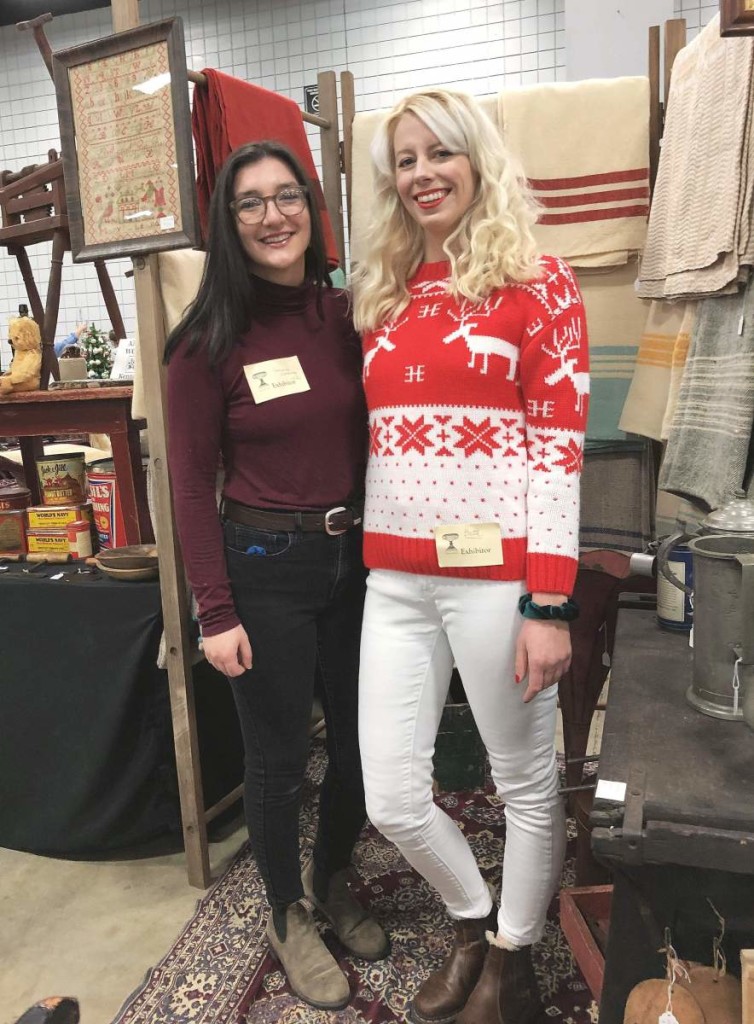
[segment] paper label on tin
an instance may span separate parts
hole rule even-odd
[[[683,623],[685,616],[685,593],[671,583],[658,573],[657,602],[657,613],[659,618],[664,619],[670,622]],[[669,568],[679,579],[682,583],[686,584],[686,566],[684,562],[672,560],[668,562]]]
[[[499,523],[492,523],[467,523],[442,525],[434,528],[435,540],[439,567],[465,567],[503,565],[502,538]]]
[[[619,803],[625,803],[626,783],[622,782],[600,779],[597,784],[595,795],[595,799],[601,799]]]
[[[291,356],[244,365],[244,370],[254,401],[258,404],[290,395],[309,391],[310,387],[300,363],[298,356]]]

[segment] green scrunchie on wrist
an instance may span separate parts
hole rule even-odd
[[[570,598],[560,605],[540,605],[532,601],[532,593],[526,593],[520,597],[518,604],[519,611],[525,619],[544,621],[559,621],[570,622],[576,619],[579,614],[578,604]]]

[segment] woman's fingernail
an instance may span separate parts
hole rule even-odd
[[[520,683],[521,679],[519,675],[517,673],[515,676],[515,681],[516,683]]]

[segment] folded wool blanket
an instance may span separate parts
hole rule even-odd
[[[304,168],[314,200],[322,216],[328,260],[331,266],[337,266],[339,261],[336,244],[322,190],[299,108],[295,102],[276,93],[206,67],[202,72],[207,79],[207,87],[195,87],[192,114],[192,126],[196,148],[197,172],[197,199],[203,238],[207,236],[209,204],[218,172],[230,153],[243,143],[272,139],[287,145],[296,155]]]
[[[673,405],[677,389],[677,383],[684,364],[689,342],[689,334],[696,303],[675,303],[653,301],[650,305],[645,326],[641,339],[634,373],[618,424],[622,430],[659,440],[664,437],[663,428],[673,393]]]
[[[650,442],[642,439],[610,444],[587,444],[581,481],[580,551],[607,549],[631,553],[644,550],[654,535],[655,483],[654,464]]]
[[[700,302],[658,483],[660,488],[684,498],[708,511],[719,506],[744,484],[754,416],[754,287],[750,285],[740,293],[709,298]]]
[[[649,80],[643,76],[538,85],[500,92],[498,118],[509,146],[521,161],[536,197],[543,208],[535,233],[541,251],[561,256],[576,266],[609,266],[623,263],[644,245],[649,204]]]
[[[734,292],[754,259],[751,224],[754,189],[754,144],[751,139],[754,100],[754,37],[720,38],[718,15],[677,55],[673,68],[657,178],[652,201],[646,248],[641,261],[639,295],[649,298],[703,297],[727,291]]]
[[[624,439],[625,435],[618,422],[634,373],[636,357],[647,315],[647,303],[636,297],[635,286],[637,263],[635,259],[622,266],[592,271],[581,269],[577,274],[584,301],[588,329],[591,390],[586,438],[590,441],[599,440]]]
[[[351,263],[357,262],[363,254],[365,241],[367,237],[373,212],[375,195],[374,182],[374,170],[370,148],[376,132],[387,116],[386,109],[355,114],[352,125],[352,170],[351,183],[350,232],[349,240]]]

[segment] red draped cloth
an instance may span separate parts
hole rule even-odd
[[[231,152],[244,143],[272,139],[287,145],[298,158],[306,173],[313,198],[322,216],[325,243],[330,267],[338,266],[338,252],[323,193],[309,145],[300,110],[295,102],[274,92],[211,69],[203,69],[202,74],[207,78],[207,87],[196,85],[194,92],[192,123],[197,162],[197,196],[202,236],[207,237],[209,205],[218,172]]]

